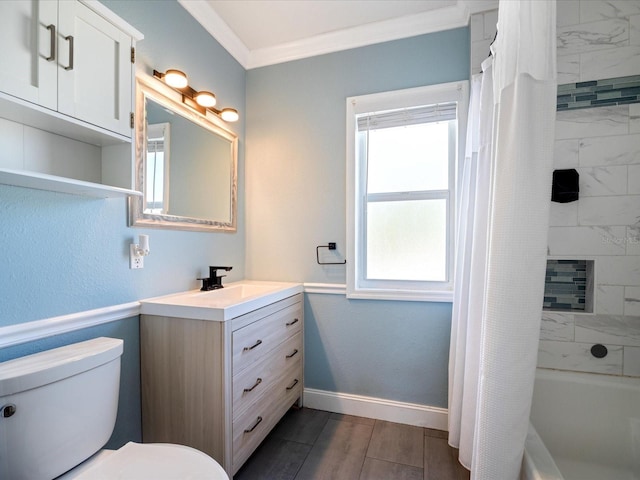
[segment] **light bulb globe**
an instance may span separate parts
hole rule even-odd
[[[195,99],[198,104],[203,107],[212,107],[216,105],[216,98],[214,94],[210,92],[206,91],[201,91],[195,94]]]
[[[174,88],[183,88],[188,85],[188,81],[185,73],[179,70],[173,69],[168,69],[164,76],[164,80],[166,84]]]
[[[233,122],[238,121],[239,117],[239,114],[237,110],[230,108],[226,108],[221,111],[220,115],[222,119],[228,122]]]

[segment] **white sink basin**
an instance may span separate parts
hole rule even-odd
[[[218,321],[225,321],[250,312],[303,291],[302,285],[297,283],[250,281],[241,281],[227,284],[221,289],[209,291],[196,290],[147,299],[141,301],[141,313],[143,314]]]

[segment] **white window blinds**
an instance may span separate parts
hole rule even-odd
[[[358,131],[364,131],[433,122],[447,121],[456,119],[457,106],[456,102],[443,103],[378,112],[374,112],[357,116]]]

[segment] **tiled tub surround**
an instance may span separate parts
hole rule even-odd
[[[640,104],[584,109],[557,112],[554,168],[576,168],[580,175],[580,198],[576,203],[551,203],[548,251],[551,257],[588,258],[594,261],[594,315],[543,311],[538,366],[544,368],[630,376],[640,376],[640,132],[636,118],[640,115]],[[608,348],[608,355],[600,360],[590,354],[591,346],[599,342]]]
[[[538,363],[538,367],[617,375],[640,376],[640,316],[610,315],[592,315],[550,312],[543,312]],[[604,344],[609,352],[604,358],[595,358],[589,351],[594,344]]]
[[[550,258],[589,258],[595,262],[594,314],[543,312],[538,365],[544,368],[640,377],[640,103],[618,105],[598,104],[597,108],[575,108],[557,111],[554,169],[576,168],[580,175],[580,197],[578,201],[564,204],[552,203],[548,245]],[[615,79],[627,77],[627,84],[640,81],[640,1],[558,0],[558,81],[559,85],[596,81],[595,87],[620,84]],[[589,349],[598,342],[608,347],[608,355],[600,360],[592,356]],[[577,88],[587,88],[585,83]]]
[[[610,315],[587,315],[553,312],[543,312],[538,362],[538,367],[616,375],[635,376],[640,377],[640,316]],[[604,344],[609,352],[604,358],[595,358],[590,351],[593,344]]]
[[[640,2],[632,0],[557,0],[557,64],[559,85],[639,75],[640,53]],[[471,74],[480,73],[482,61],[488,56],[489,48],[495,34],[498,14],[496,9],[471,15],[470,24],[471,48]]]
[[[639,75],[640,53],[640,2],[632,0],[557,0],[557,30],[558,84],[563,84]]]
[[[640,75],[626,77],[597,80],[558,85],[557,106],[558,111],[605,106],[610,106],[640,103]]]
[[[470,51],[471,71],[472,75],[477,74],[481,72],[481,63],[488,57],[490,46],[496,34],[496,26],[498,18],[498,10],[492,10],[484,12],[471,15],[470,24],[470,34],[471,46]]]
[[[592,287],[592,281],[588,283],[588,277],[592,277],[593,266],[593,262],[585,260],[547,260],[543,309],[557,311],[569,311],[592,312],[592,288],[587,296],[587,283]]]
[[[580,200],[568,204],[552,203],[548,245],[549,255],[556,257],[585,257],[594,260],[595,270],[594,301],[594,315],[543,311],[538,366],[547,368],[619,375],[640,376],[640,234],[640,132],[636,118],[640,113],[640,104],[562,111],[557,112],[554,168],[576,168],[580,175]],[[599,360],[591,355],[590,348],[595,343],[604,344],[610,353]]]
[[[577,169],[580,175],[580,198],[577,202],[551,204],[548,255],[553,258],[573,258],[594,260],[594,314],[543,312],[539,358],[539,367],[640,377],[640,342],[638,338],[640,319],[640,103],[613,105],[606,102],[595,108],[575,108],[557,111],[554,169]],[[581,84],[577,88],[603,87],[611,85],[612,97],[614,88],[636,88],[632,82],[640,80],[640,1],[618,0],[557,0],[558,85]],[[470,28],[472,74],[479,73],[481,62],[486,58],[496,30],[497,10],[472,14]],[[590,354],[593,343],[603,343],[610,351],[606,357],[598,360]],[[624,90],[625,97],[634,92]]]

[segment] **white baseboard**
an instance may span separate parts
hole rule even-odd
[[[377,398],[305,388],[304,390],[303,403],[305,407],[328,411],[343,414],[361,416],[398,423],[447,431],[448,421],[448,413],[447,409],[436,407],[400,402]]]

